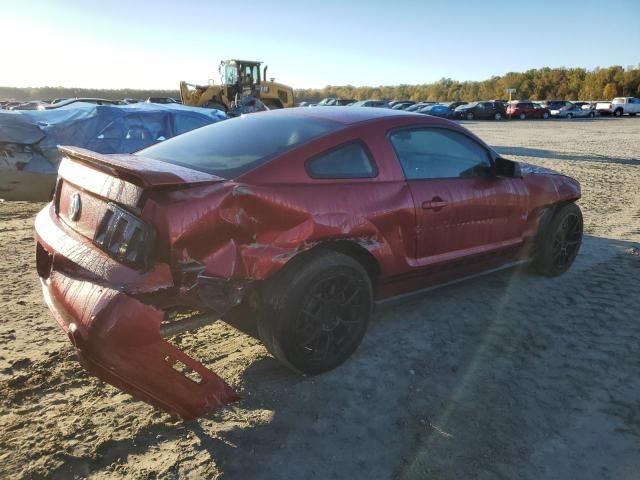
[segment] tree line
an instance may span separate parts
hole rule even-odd
[[[384,100],[405,99],[416,101],[465,101],[499,99],[509,98],[506,89],[515,87],[516,93],[512,95],[512,99],[551,100],[610,100],[617,96],[633,96],[640,97],[640,64],[636,67],[627,67],[615,66],[590,70],[582,68],[549,68],[531,69],[524,72],[512,72],[481,81],[460,81],[444,78],[434,83],[415,85],[384,86],[376,87],[330,86],[320,89],[300,89],[296,91],[296,100],[317,101],[326,97],[339,97],[359,100],[368,99]]]
[[[296,89],[295,93],[297,101],[318,101],[323,98],[335,96],[344,98],[389,100],[396,99],[407,99],[415,101],[447,101],[460,100],[465,101],[499,99],[507,98],[506,89],[515,88],[514,99],[549,100],[609,100],[617,96],[640,96],[640,64],[636,67],[614,66],[589,70],[582,68],[549,68],[531,69],[524,72],[511,72],[482,81],[460,81],[444,78],[434,83],[425,84],[370,87],[340,86],[327,86],[321,89]],[[170,97],[179,98],[179,90],[147,90],[125,89],[116,90],[69,88],[59,87],[25,88],[0,87],[0,99],[25,101],[32,100],[52,100],[56,98],[91,97],[111,99],[159,97]]]
[[[149,97],[172,97],[177,99],[181,98],[179,90],[150,90],[128,89],[100,89],[78,88],[54,87],[25,88],[9,87],[4,87],[0,86],[0,99],[8,100],[23,101],[38,100],[49,101],[59,98],[98,98],[116,100],[127,98],[144,100]]]

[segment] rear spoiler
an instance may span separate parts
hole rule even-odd
[[[182,186],[196,184],[216,183],[226,180],[218,176],[147,157],[131,154],[102,154],[78,147],[68,146],[58,146],[59,151],[66,157],[74,161],[80,162],[144,188],[157,188]]]

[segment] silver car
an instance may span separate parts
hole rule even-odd
[[[558,118],[591,118],[595,117],[596,113],[594,110],[588,109],[583,109],[582,105],[576,104],[565,106],[558,110],[555,116]]]

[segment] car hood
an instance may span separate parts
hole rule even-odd
[[[565,176],[562,174],[554,170],[536,165],[531,164],[523,162],[518,162],[520,166],[521,170],[523,176],[540,175],[560,175]]]

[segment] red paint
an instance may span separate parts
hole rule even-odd
[[[37,216],[35,236],[43,251],[53,255],[52,266],[46,254],[39,254],[39,270],[50,306],[61,326],[70,334],[90,372],[148,402],[189,419],[236,398],[220,378],[160,338],[159,325],[164,309],[183,304],[203,308],[198,296],[198,279],[180,285],[183,265],[201,266],[203,276],[233,281],[233,285],[248,285],[266,281],[295,255],[328,242],[344,241],[370,254],[377,272],[374,282],[377,299],[408,292],[492,268],[518,258],[525,243],[535,234],[543,209],[557,202],[574,200],[580,197],[579,183],[562,175],[525,168],[523,178],[470,178],[406,181],[386,134],[394,127],[416,125],[455,129],[479,140],[456,123],[432,117],[393,111],[325,107],[268,112],[259,115],[319,116],[342,123],[344,128],[296,148],[232,181],[137,156],[107,156],[69,149],[61,174],[59,206],[49,205]],[[126,206],[155,229],[156,239],[151,266],[139,272],[120,264],[92,244],[92,237],[109,201]],[[377,178],[342,180],[316,180],[306,175],[305,160],[340,143],[356,139],[365,142],[379,169]],[[177,372],[164,359],[178,359],[200,374],[205,381],[199,386]],[[75,221],[68,216],[69,197],[78,191],[84,209]]]
[[[533,102],[516,102],[509,103],[506,110],[506,114],[514,117],[518,117],[522,114],[524,114],[526,118],[548,118],[550,115],[550,110],[546,107],[540,107],[536,108]]]

